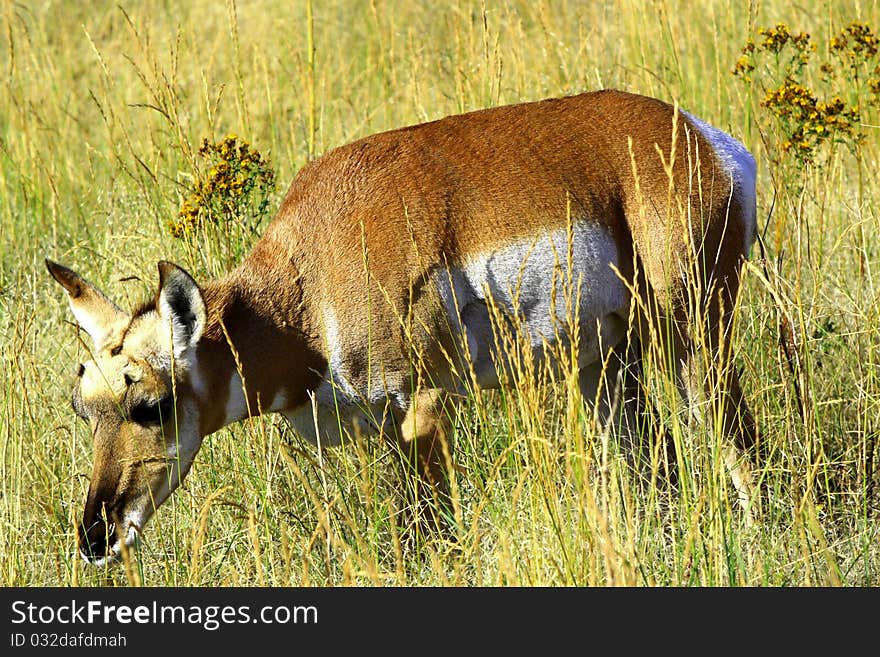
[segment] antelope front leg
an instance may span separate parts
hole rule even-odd
[[[427,533],[448,526],[442,515],[450,510],[449,477],[452,467],[452,419],[453,407],[450,395],[439,389],[430,389],[417,392],[413,397],[403,419],[400,423],[397,440],[402,454],[405,471],[402,482],[407,492],[406,500],[412,527],[407,530],[415,530],[416,534]]]

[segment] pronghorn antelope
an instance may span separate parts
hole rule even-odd
[[[182,482],[205,436],[229,424],[260,413],[282,412],[298,434],[326,445],[342,439],[341,426],[394,437],[429,492],[444,492],[451,424],[444,404],[467,388],[465,372],[481,387],[495,387],[508,358],[494,336],[490,305],[517,317],[537,359],[568,335],[558,329],[564,304],[553,305],[559,270],[578,281],[577,313],[581,389],[603,422],[634,410],[626,375],[651,337],[662,343],[684,396],[710,392],[720,402],[728,465],[741,503],[749,505],[749,455],[755,444],[755,427],[732,366],[712,388],[695,375],[696,346],[687,329],[688,286],[698,285],[712,359],[730,361],[727,340],[742,264],[756,236],[755,160],[738,141],[689,114],[652,98],[610,90],[478,111],[374,135],[330,151],[298,172],[273,222],[240,265],[217,280],[198,285],[184,269],[161,261],[156,298],[129,315],[71,269],[46,261],[52,276],[65,288],[76,320],[93,340],[92,360],[79,366],[73,397],[74,411],[90,422],[94,440],[94,467],[79,534],[80,552],[90,561],[103,564],[136,539],[153,513]],[[632,308],[636,336],[627,336]]]

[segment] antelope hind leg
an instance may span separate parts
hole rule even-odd
[[[673,443],[662,430],[647,401],[641,380],[642,370],[642,358],[640,346],[636,338],[629,345],[623,343],[613,348],[606,365],[601,362],[594,363],[581,369],[579,379],[581,393],[588,405],[596,411],[600,430],[609,429],[620,445],[629,465],[637,475],[640,485],[646,486],[657,480],[658,471],[667,486],[674,489],[677,483],[676,458]]]

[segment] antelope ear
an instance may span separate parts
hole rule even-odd
[[[202,292],[193,278],[182,268],[170,262],[160,261],[158,265],[160,279],[156,305],[160,317],[171,324],[173,349],[175,358],[180,358],[186,350],[196,345],[201,336],[206,324],[206,308]]]
[[[99,290],[72,270],[64,266],[46,259],[45,263],[49,272],[58,283],[66,290],[70,306],[77,322],[91,336],[96,351],[102,349],[113,325],[128,316],[122,311]]]

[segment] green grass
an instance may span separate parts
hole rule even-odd
[[[782,20],[822,42],[854,19],[880,29],[878,2],[860,2],[860,15],[847,3],[711,2],[458,2],[442,7],[410,1],[314,2],[311,28],[306,4],[266,0],[235,4],[200,1],[182,3],[3,3],[0,70],[0,583],[6,585],[827,585],[880,584],[878,440],[880,432],[880,297],[873,273],[878,266],[878,115],[865,113],[860,163],[846,147],[836,148],[821,165],[804,170],[775,158],[773,126],[753,93],[730,73],[743,45],[758,27]],[[463,405],[456,434],[458,547],[435,541],[414,552],[401,545],[394,521],[398,498],[386,446],[362,441],[322,452],[296,438],[279,416],[246,421],[207,438],[187,480],[149,525],[143,545],[124,568],[86,569],[76,554],[75,535],[91,468],[90,435],[68,405],[73,366],[84,357],[62,293],[43,267],[45,256],[72,266],[128,308],[154,292],[157,259],[174,259],[202,280],[224,268],[223,257],[204,258],[168,232],[195,173],[195,151],[202,140],[237,133],[271,159],[280,185],[273,206],[307,158],[370,133],[482,107],[602,88],[620,88],[673,101],[742,139],[759,160],[758,203],[766,254],[756,249],[742,291],[736,344],[745,392],[761,429],[766,454],[760,470],[770,494],[761,523],[745,530],[708,428],[680,431],[669,394],[658,381],[656,401],[682,448],[682,494],[666,499],[660,486],[641,494],[608,439],[595,429],[565,377],[482,394]]]

